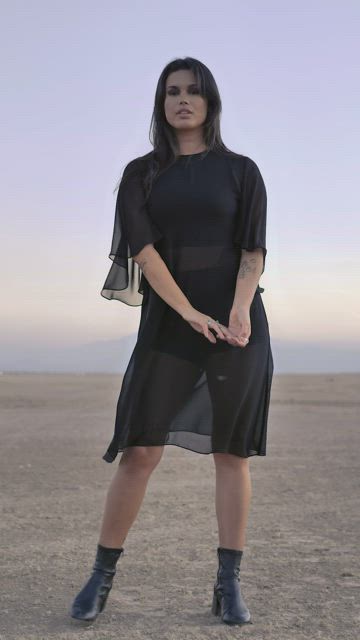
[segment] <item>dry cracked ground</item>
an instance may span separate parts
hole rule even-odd
[[[267,456],[251,458],[252,500],[241,572],[242,593],[252,614],[252,625],[229,627],[211,614],[212,589],[217,566],[217,527],[214,504],[214,466],[212,457],[168,445],[160,464],[152,474],[140,513],[129,533],[106,609],[92,625],[70,619],[69,610],[72,600],[88,576],[92,567],[106,492],[120,456],[110,465],[101,459],[112,436],[116,403],[121,383],[121,375],[5,374],[0,376],[1,426],[1,605],[0,640],[121,640],[189,640],[246,638],[250,640],[354,640],[360,636],[359,505],[359,434],[360,374],[274,375],[269,419]]]

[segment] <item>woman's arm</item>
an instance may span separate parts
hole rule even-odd
[[[144,246],[142,250],[135,256],[133,256],[133,260],[137,263],[151,286],[161,298],[183,317],[184,311],[192,309],[192,306],[187,298],[175,281],[168,268],[158,252],[151,243]]]
[[[263,268],[263,252],[262,248],[258,248],[252,251],[247,251],[243,249],[238,273],[236,283],[236,288],[232,308],[236,310],[243,309],[249,309],[253,299]]]
[[[208,316],[195,309],[177,284],[160,255],[152,244],[146,244],[139,253],[133,256],[133,260],[137,263],[151,286],[162,299],[181,315],[182,318],[189,323],[194,330],[202,334],[212,343],[216,343],[216,338],[210,329],[208,322]],[[230,344],[237,345],[241,344],[237,337],[234,337],[228,328],[215,322],[211,326],[217,337],[223,340],[227,340]]]
[[[139,253],[133,256],[133,260],[137,263],[151,286],[161,298],[177,312],[181,315],[181,317],[191,325],[193,329],[202,334],[212,343],[216,343],[216,339],[211,331],[207,322],[208,316],[195,309],[177,284],[160,255],[152,244],[146,244]],[[226,336],[224,332],[228,333],[225,327],[222,331],[219,326],[215,323],[212,328],[220,339],[226,340]]]

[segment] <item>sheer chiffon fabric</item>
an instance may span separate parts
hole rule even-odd
[[[262,249],[265,269],[266,250],[266,215],[267,199],[265,185],[257,164],[246,155],[212,151],[178,157],[175,163],[158,177],[147,201],[143,185],[144,172],[153,152],[129,162],[125,167],[117,196],[112,244],[109,256],[113,263],[101,291],[103,297],[117,300],[132,306],[142,306],[136,344],[125,372],[117,404],[114,435],[102,459],[110,463],[128,446],[176,445],[200,453],[225,452],[244,457],[266,454],[267,426],[273,368],[268,322],[261,295],[264,289],[258,286],[250,307],[251,333],[247,347],[235,347],[219,340],[214,345],[196,331],[153,290],[133,258],[146,244],[153,243],[175,280],[194,308],[228,326],[242,250]]]

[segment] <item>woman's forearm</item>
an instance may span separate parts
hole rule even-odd
[[[151,286],[162,299],[177,312],[182,316],[184,311],[192,308],[191,304],[174,279],[165,263],[153,245],[146,245],[133,259],[137,263]]]
[[[249,308],[251,304],[262,273],[263,265],[263,252],[261,248],[250,251],[242,250],[241,259],[236,282],[236,287],[233,304],[233,308],[239,309],[240,308]]]

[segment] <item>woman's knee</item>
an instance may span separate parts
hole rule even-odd
[[[220,470],[229,470],[242,468],[245,469],[249,469],[250,457],[240,457],[240,456],[228,453],[218,453],[214,452],[213,455],[214,462],[216,467]]]
[[[151,472],[159,463],[163,454],[164,446],[132,446],[125,449],[121,457],[119,465],[126,465],[131,471],[138,472]]]

